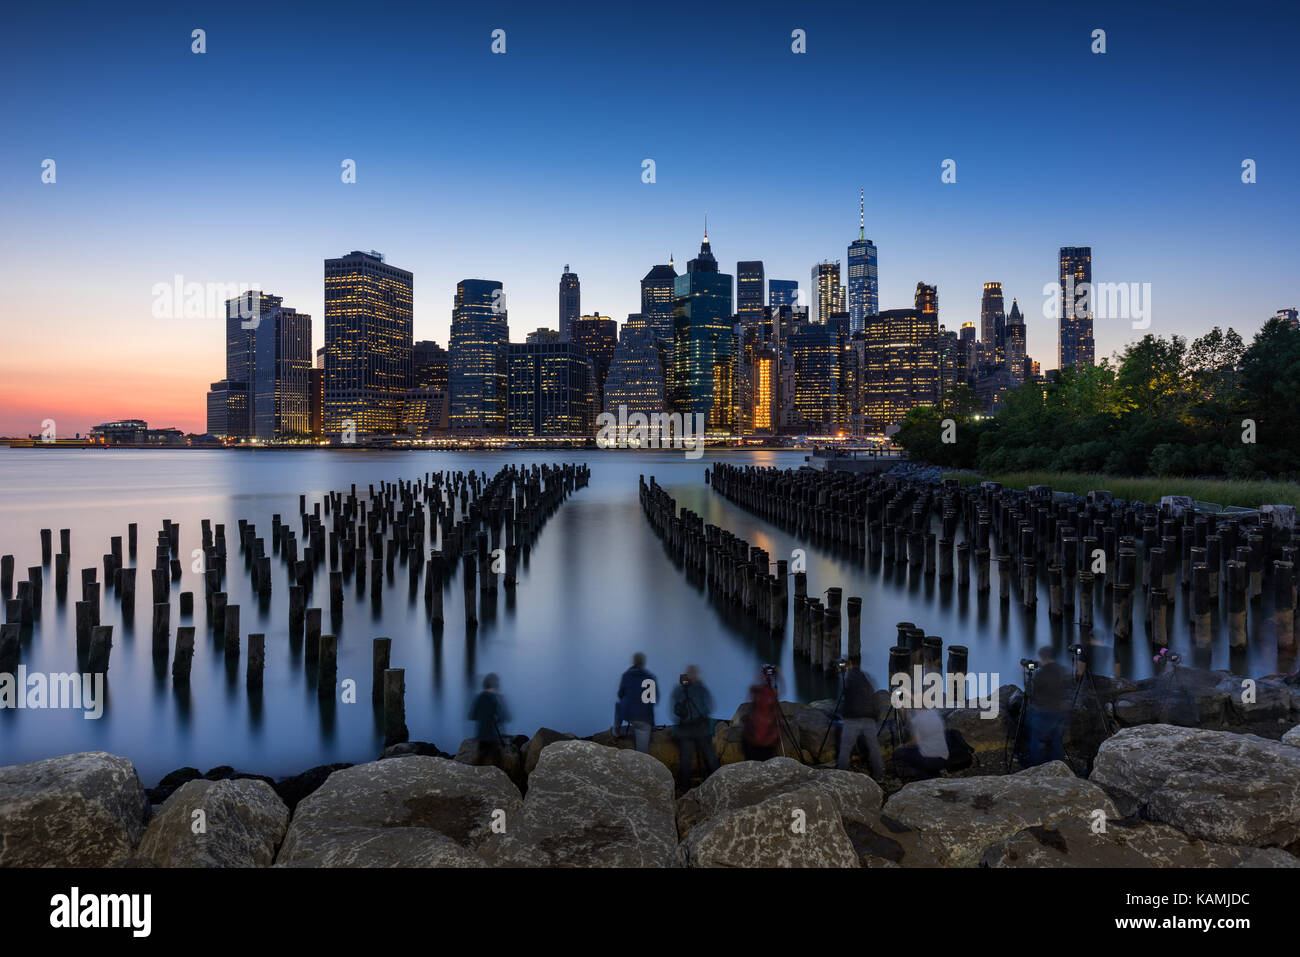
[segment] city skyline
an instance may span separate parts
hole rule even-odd
[[[1152,283],[1154,333],[1196,336],[1215,325],[1251,327],[1295,301],[1296,130],[1277,120],[1294,87],[1293,33],[1191,10],[1172,18],[1126,9],[976,11],[943,4],[873,13],[871,38],[854,28],[867,13],[825,4],[794,12],[724,5],[701,12],[694,32],[620,13],[550,22],[543,11],[509,7],[491,19],[464,11],[413,14],[410,36],[326,16],[307,29],[274,9],[255,18],[267,42],[311,48],[304,70],[268,85],[243,37],[253,8],[237,6],[200,16],[117,17],[91,8],[73,33],[49,29],[49,12],[21,10],[3,44],[11,82],[36,82],[50,61],[75,64],[42,101],[11,106],[13,136],[0,154],[0,197],[15,224],[3,237],[8,346],[0,360],[0,433],[26,435],[53,418],[64,436],[116,417],[203,431],[203,389],[226,376],[213,345],[223,320],[152,316],[153,288],[173,281],[256,284],[313,318],[326,316],[319,262],[348,249],[378,249],[414,274],[413,339],[448,343],[454,285],[471,276],[503,282],[520,340],[523,330],[556,325],[556,285],[565,262],[582,278],[582,313],[624,318],[639,311],[638,279],[656,264],[691,257],[707,210],[722,273],[761,259],[767,278],[806,280],[815,262],[840,260],[844,284],[849,244],[858,236],[859,190],[865,190],[865,235],[878,249],[880,311],[910,307],[917,282],[937,287],[947,330],[978,320],[982,284],[997,281],[1025,315],[1026,353],[1054,367],[1059,330],[1041,311],[1060,247],[1091,246],[1097,282]],[[641,123],[657,41],[702,64],[710,99],[727,104],[725,130],[771,114],[791,117],[760,150],[738,154],[731,136],[679,145]],[[874,129],[855,128],[842,96],[826,97],[865,56],[882,75],[907,68],[923,35],[932,68],[877,95]],[[474,87],[475,116],[494,117],[501,148],[463,157],[436,144],[471,114],[436,91]],[[1096,319],[1095,354],[1099,361],[1142,333],[1126,321]],[[554,141],[550,114],[564,104],[570,121],[599,131],[576,152]],[[245,123],[282,131],[282,149],[250,151],[234,131]],[[371,80],[340,85],[324,65],[334,54]],[[988,45],[1014,52],[1015,71],[986,72]],[[1065,83],[1081,105],[1075,123],[1056,122]],[[609,43],[614,22],[638,32],[634,46]],[[490,31],[507,29],[508,53],[492,55]],[[1093,28],[1108,30],[1107,53],[1089,52]],[[190,53],[190,30],[207,30],[207,53]],[[58,161],[56,183],[40,182],[44,157]],[[794,28],[807,31],[807,54],[790,52]],[[1241,182],[1243,159],[1258,163],[1258,182]],[[340,163],[356,161],[356,183],[340,182]],[[1147,104],[1138,120],[1128,106],[1136,87]],[[941,163],[956,160],[956,183],[941,182]],[[106,76],[88,96],[76,77]],[[564,67],[577,52],[585,57],[581,76]],[[315,321],[312,354],[323,344],[323,320]],[[654,160],[655,182],[642,182],[645,158]],[[419,56],[435,36],[440,57]],[[247,225],[275,221],[273,235]]]

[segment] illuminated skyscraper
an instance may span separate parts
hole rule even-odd
[[[777,430],[779,410],[778,390],[779,384],[779,373],[775,348],[767,346],[759,350],[754,361],[753,428],[754,433],[771,434]]]
[[[922,283],[918,282],[915,294],[915,308],[923,317],[932,318],[938,323],[938,307],[937,286]]]
[[[1091,286],[1091,247],[1061,247],[1059,252],[1060,314],[1058,357],[1058,368],[1063,369],[1071,367],[1092,365],[1094,360],[1093,317]]]
[[[838,262],[825,261],[815,265],[811,272],[812,294],[812,305],[811,322],[818,324],[824,324],[832,313],[845,312],[844,288],[840,283],[840,266]]]
[[[808,324],[800,328],[789,342],[794,364],[794,403],[800,419],[807,428],[830,431],[842,424],[840,385],[840,348],[842,339],[841,330],[835,324]]]
[[[404,394],[411,382],[413,274],[385,263],[381,253],[353,251],[343,257],[324,261],[325,345],[325,396],[324,429],[327,436],[340,437],[350,425],[357,435],[368,433],[395,433],[401,430]]]
[[[592,435],[594,429],[591,363],[577,343],[568,340],[554,343],[508,344],[508,398],[506,419],[508,435],[528,437],[547,436]]]
[[[559,331],[561,340],[567,340],[571,338],[572,323],[581,316],[581,308],[580,283],[577,274],[570,271],[570,266],[566,264],[559,283]]]
[[[277,305],[261,314],[255,330],[255,362],[253,395],[254,435],[262,441],[309,438],[311,434],[310,370],[312,365],[311,334],[311,317],[282,305]]]
[[[938,331],[933,319],[925,318],[917,310],[885,310],[866,320],[863,367],[863,412],[867,426],[873,432],[884,433],[898,425],[909,410],[916,406],[936,402],[939,390]]]
[[[598,315],[580,317],[573,325],[572,340],[592,362],[592,379],[591,386],[595,410],[603,408],[603,386],[618,339],[616,322],[611,318]]]
[[[764,267],[762,261],[742,261],[737,263],[736,286],[736,321],[747,325],[751,325],[761,320],[764,299]]]
[[[1004,306],[1001,282],[985,282],[981,304],[981,344],[984,354],[984,361],[992,367],[1006,362],[1006,340]]]
[[[858,332],[864,328],[864,317],[879,313],[877,251],[873,243],[865,237],[863,197],[860,191],[860,220],[859,237],[849,245],[847,257],[847,307],[850,317],[850,332]]]
[[[619,344],[613,352],[603,391],[603,410],[617,416],[621,405],[628,416],[637,413],[648,416],[662,412],[666,407],[663,340],[659,339],[648,329],[630,329],[624,324]]]
[[[255,290],[250,290],[226,302],[226,390],[225,436],[244,438],[254,435],[253,391],[256,372],[256,330],[262,316],[281,305],[283,298]]]
[[[431,389],[446,392],[448,388],[448,353],[433,340],[423,340],[414,343],[412,355],[412,387]]]
[[[1026,365],[1026,327],[1017,303],[1014,299],[1006,325],[1006,358],[1009,376],[1009,387],[1014,388],[1020,386],[1026,381],[1028,371]]]
[[[502,283],[490,280],[466,279],[457,284],[451,326],[449,355],[450,429],[473,434],[498,434],[506,430],[506,418],[509,334],[507,310],[501,306],[504,300]]]
[[[728,433],[732,427],[733,350],[732,315],[732,276],[719,272],[706,232],[698,256],[688,263],[688,272],[675,280],[674,326],[672,365],[673,411],[685,414],[704,414],[707,429]]]
[[[769,306],[776,308],[782,306],[795,307],[798,303],[798,282],[791,280],[779,280],[773,279],[768,281],[769,295]]]
[[[670,263],[654,266],[641,281],[641,315],[656,337],[669,341],[673,339],[675,288],[676,272],[670,256]]]

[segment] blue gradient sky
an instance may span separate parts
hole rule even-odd
[[[224,375],[220,320],[152,318],[152,285],[173,280],[257,284],[312,315],[322,344],[322,259],[372,247],[415,274],[415,337],[446,341],[455,281],[476,276],[505,282],[513,338],[556,322],[558,277],[566,262],[581,276],[583,310],[623,318],[639,307],[638,279],[671,251],[681,268],[698,247],[705,210],[715,253],[728,273],[739,259],[764,259],[769,277],[806,280],[815,260],[842,259],[857,230],[857,189],[866,187],[867,233],[879,247],[881,308],[909,306],[918,280],[939,285],[940,318],[950,329],[977,318],[983,282],[997,279],[1028,315],[1028,351],[1048,369],[1056,364],[1055,324],[1042,317],[1043,284],[1054,280],[1059,245],[1092,245],[1095,281],[1152,283],[1154,332],[1195,335],[1219,323],[1251,334],[1268,315],[1300,300],[1297,13],[1294,5],[1126,7],[924,3],[613,5],[227,4],[175,8],[89,4],[13,8],[0,41],[5,136],[0,146],[4,350],[0,354],[0,433],[28,433],[53,416],[62,435],[120,415],[202,431],[206,384]],[[1136,335],[1127,320],[1096,325],[1099,357]],[[507,30],[507,55],[490,54],[490,31]],[[790,53],[792,29],[807,30],[808,54]],[[194,27],[207,30],[207,54],[189,52]],[[342,159],[357,160],[357,184],[340,183]],[[940,183],[940,162],[957,160],[957,184]],[[1092,55],[1090,32],[1106,29],[1108,53]],[[1240,183],[1244,157],[1258,162],[1258,183]],[[57,160],[57,184],[40,183],[44,158]],[[641,183],[641,161],[656,160],[657,183]]]

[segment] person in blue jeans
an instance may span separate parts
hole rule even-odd
[[[646,655],[638,651],[633,657],[632,666],[622,674],[618,691],[619,715],[632,726],[636,751],[648,754],[651,732],[654,726],[654,712],[658,697],[657,678],[646,669]]]
[[[698,666],[690,665],[672,695],[672,711],[677,720],[673,730],[679,746],[679,787],[683,790],[689,789],[695,754],[700,754],[705,766],[705,776],[717,770],[719,762],[712,738],[712,723],[713,697],[703,682]]]
[[[1038,649],[1039,666],[1034,673],[1028,713],[1030,766],[1034,766],[1061,759],[1064,753],[1063,738],[1066,722],[1069,716],[1069,675],[1065,668],[1057,662],[1054,650],[1049,645]]]

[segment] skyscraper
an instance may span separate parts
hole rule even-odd
[[[279,304],[262,314],[255,330],[255,363],[252,395],[254,434],[261,441],[308,438],[311,434],[310,370],[312,366],[311,333],[311,317]]]
[[[508,398],[506,412],[506,432],[511,435],[527,437],[573,435],[591,435],[594,429],[591,363],[576,342],[562,341],[549,343],[508,344]]]
[[[677,276],[671,256],[669,263],[654,266],[641,281],[641,316],[657,338],[671,341],[673,337],[675,292],[674,285]]]
[[[985,282],[981,303],[981,345],[984,352],[984,362],[992,367],[1006,362],[1006,340],[1004,306],[1001,282]]]
[[[841,330],[833,324],[808,324],[798,330],[789,342],[794,364],[794,403],[801,421],[809,428],[830,431],[842,424],[840,384],[840,348],[842,340]]]
[[[733,359],[732,306],[732,276],[719,273],[706,231],[697,257],[689,262],[687,273],[675,279],[674,329],[672,363],[673,410],[683,414],[704,414],[707,429],[725,432],[731,429]]]
[[[781,280],[773,279],[768,281],[769,295],[769,306],[776,308],[782,306],[795,307],[798,303],[798,282],[791,280]]]
[[[324,429],[327,436],[338,437],[351,427],[357,434],[400,432],[404,393],[409,386],[411,372],[413,273],[387,264],[380,253],[353,251],[345,256],[324,261],[325,349],[325,396]]]
[[[570,266],[566,264],[559,283],[559,308],[558,323],[561,340],[567,340],[571,338],[572,322],[581,316],[581,307],[580,285],[578,275],[570,271]]]
[[[1009,373],[1009,384],[1012,389],[1025,383],[1028,373],[1026,366],[1026,328],[1023,316],[1019,309],[1017,302],[1014,298],[1006,325],[1006,357]]]
[[[603,391],[603,410],[617,416],[621,405],[628,416],[637,413],[648,416],[664,411],[666,404],[664,358],[661,342],[649,329],[629,329],[626,323],[622,331],[620,341],[612,356]]]
[[[866,320],[863,368],[863,412],[867,427],[876,433],[886,433],[898,424],[911,408],[936,401],[939,391],[938,331],[933,319],[924,317],[914,309],[885,310]]]
[[[618,339],[617,324],[612,318],[598,315],[580,317],[573,325],[572,340],[591,361],[592,371],[591,389],[594,401],[594,409],[599,410],[603,408],[603,386]]]
[[[253,404],[252,399],[256,369],[256,330],[262,317],[281,304],[283,298],[255,290],[250,290],[226,302],[226,399],[225,434],[231,437],[244,438],[254,435]]]
[[[1094,364],[1094,352],[1091,272],[1091,247],[1061,247],[1059,253],[1060,308],[1058,358],[1058,369],[1090,365]]]
[[[412,354],[412,388],[425,388],[446,392],[448,387],[449,354],[434,340],[424,340],[414,343]]]
[[[850,317],[850,332],[858,332],[864,330],[864,316],[874,315],[879,312],[877,253],[876,247],[865,235],[863,195],[860,190],[860,220],[859,237],[849,244],[847,258],[848,280],[847,288],[848,310]]]
[[[840,283],[840,262],[824,261],[813,266],[811,272],[812,296],[812,307],[811,322],[823,325],[831,314],[845,311],[844,304],[844,288]]]
[[[750,326],[761,320],[764,298],[764,267],[762,261],[742,261],[737,263],[736,286],[736,321]]]
[[[502,283],[490,280],[466,279],[458,283],[455,295],[449,345],[449,388],[450,394],[449,425],[451,429],[474,434],[498,434],[506,430],[506,419],[509,333],[507,309],[503,308]]]
[[[918,282],[915,293],[914,301],[916,311],[926,317],[933,317],[937,324],[938,318],[938,307],[937,286],[922,283]]]

